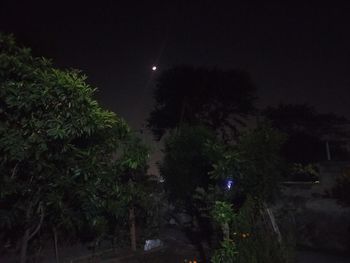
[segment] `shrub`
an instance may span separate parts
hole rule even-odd
[[[349,206],[350,206],[350,169],[348,169],[344,171],[343,174],[336,179],[336,185],[332,190],[332,194],[338,201],[344,205]]]

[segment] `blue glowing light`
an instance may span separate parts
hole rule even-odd
[[[227,189],[231,189],[234,185],[234,183],[233,179],[227,179],[226,184]]]

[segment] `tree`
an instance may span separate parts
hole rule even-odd
[[[126,140],[122,148],[123,152],[119,161],[119,168],[123,177],[127,182],[128,191],[129,195],[125,198],[129,213],[129,224],[130,232],[131,250],[136,251],[137,240],[136,239],[136,227],[135,208],[138,203],[142,203],[144,197],[145,190],[140,183],[140,181],[145,180],[145,176],[147,169],[147,163],[149,155],[149,150],[147,146],[142,143],[140,139],[131,136]]]
[[[257,127],[243,134],[239,137],[235,145],[229,145],[216,142],[209,145],[212,158],[211,185],[207,191],[197,189],[197,202],[202,210],[211,220],[211,224],[218,224],[219,227],[212,227],[221,233],[215,236],[222,240],[212,254],[211,262],[289,262],[285,243],[276,238],[275,233],[266,223],[266,215],[263,211],[267,208],[266,203],[274,200],[277,196],[279,184],[283,170],[283,161],[280,156],[280,150],[284,137],[281,133],[273,129],[268,124],[260,123]],[[227,184],[221,183],[230,179],[232,183],[229,188]]]
[[[324,160],[326,155],[325,152],[324,142],[334,137],[341,138],[346,138],[348,136],[342,127],[350,122],[345,118],[331,113],[327,114],[321,114],[316,112],[314,108],[306,104],[298,104],[294,105],[290,104],[281,104],[276,107],[269,107],[264,110],[263,114],[271,123],[273,127],[288,135],[288,138],[282,150],[284,156],[289,162],[308,163]]]
[[[285,136],[265,123],[260,123],[257,127],[246,132],[238,138],[237,144],[231,145],[217,143],[210,146],[211,150],[215,153],[210,154],[216,158],[212,160],[213,164],[213,168],[210,173],[215,182],[221,184],[222,180],[233,179],[233,185],[229,192],[235,195],[225,195],[225,198],[231,198],[236,195],[245,197],[249,195],[265,202],[273,200],[278,192],[278,184],[281,180],[281,176],[284,168],[284,162],[280,155],[280,149],[285,139]]]
[[[169,192],[171,200],[190,205],[192,196],[196,187],[200,187],[207,188],[209,181],[209,177],[208,173],[211,168],[211,161],[207,155],[206,144],[215,139],[215,135],[211,131],[204,127],[198,126],[194,127],[190,126],[183,126],[178,131],[174,132],[165,140],[164,157],[160,167],[160,174],[165,180],[165,187]]]
[[[241,185],[245,192],[251,196],[256,197],[265,202],[273,200],[278,192],[278,184],[282,179],[282,174],[284,167],[284,162],[280,155],[280,150],[286,137],[275,129],[271,128],[268,124],[263,123],[258,125],[258,127],[242,135],[237,146],[238,153],[243,163],[240,168],[241,177],[237,181],[241,181]]]
[[[121,140],[128,132],[128,126],[113,113],[102,109],[92,97],[95,90],[85,82],[86,77],[76,70],[63,70],[55,69],[49,60],[32,56],[29,49],[18,47],[12,36],[0,35],[0,168],[2,172],[0,178],[0,208],[2,216],[2,229],[8,228],[14,236],[21,239],[20,263],[26,263],[28,242],[34,238],[45,223],[56,229],[67,224],[67,216],[71,222],[80,221],[75,227],[85,223],[94,226],[104,196],[98,191],[106,187],[104,178],[111,176],[109,163]],[[74,211],[74,215],[69,215],[68,211]]]
[[[191,125],[204,125],[227,136],[232,136],[232,132],[237,135],[237,125],[244,125],[245,118],[254,112],[255,88],[246,72],[235,70],[225,70],[201,68],[197,68],[186,66],[178,66],[163,72],[158,79],[156,84],[156,88],[154,92],[155,106],[148,120],[148,125],[157,139],[161,138],[165,132],[175,128],[184,123]]]
[[[184,227],[184,230],[195,245],[197,245],[203,260],[205,260],[205,255],[204,250],[200,236],[203,236],[203,233],[199,233],[198,230],[203,230],[201,226],[206,224],[205,220],[199,217],[199,211],[194,201],[193,195],[198,187],[207,189],[210,181],[210,177],[209,173],[212,163],[208,152],[207,145],[217,138],[211,130],[206,127],[200,126],[189,126],[184,124],[176,130],[171,131],[169,136],[165,139],[164,156],[162,161],[159,167],[160,173],[164,180],[165,187],[170,201],[179,211],[185,212],[192,217],[193,227]]]

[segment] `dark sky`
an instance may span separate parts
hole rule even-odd
[[[154,79],[159,72],[151,72],[151,66],[156,63],[160,70],[170,67],[175,64],[187,64],[216,66],[224,68],[242,68],[250,72],[257,87],[261,106],[282,102],[295,103],[309,103],[322,112],[332,112],[350,117],[350,33],[350,4],[336,4],[332,2],[322,6],[319,1],[304,1],[310,4],[286,4],[288,1],[255,1],[261,4],[244,4],[237,1],[200,1],[194,0],[174,1],[93,1],[91,5],[84,1],[47,1],[43,4],[37,1],[0,1],[0,31],[14,34],[21,44],[32,47],[34,54],[52,58],[57,66],[78,68],[83,70],[88,76],[91,84],[99,88],[98,100],[105,106],[126,119],[134,129],[140,128],[152,106],[151,92]]]
[[[52,58],[57,66],[80,68],[88,75],[90,83],[99,88],[98,98],[102,104],[121,115],[135,128],[140,127],[152,104],[151,99],[152,81],[157,73],[152,73],[151,66],[156,63],[160,70],[178,64],[208,65],[229,68],[243,68],[250,72],[257,86],[261,105],[282,102],[308,102],[321,111],[330,111],[350,117],[350,108],[347,104],[350,98],[349,86],[350,82],[350,4],[337,5],[301,4],[270,3],[263,1],[259,4],[244,4],[233,1],[101,1],[90,4],[80,1],[48,1],[44,4],[37,1],[0,1],[0,31],[13,33],[22,44],[32,47],[35,54]]]

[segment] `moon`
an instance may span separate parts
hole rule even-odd
[[[156,71],[157,70],[157,66],[153,66],[152,69],[152,71]]]

